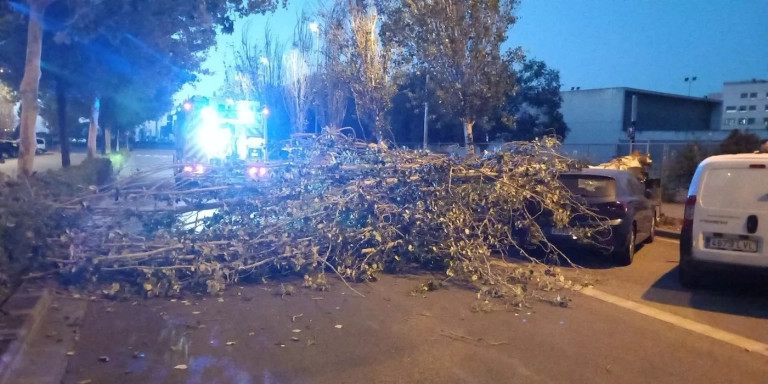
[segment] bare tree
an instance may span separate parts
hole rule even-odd
[[[346,111],[349,92],[349,86],[346,81],[344,68],[346,61],[345,38],[346,34],[345,25],[348,15],[348,8],[337,0],[331,7],[318,13],[318,45],[316,49],[319,54],[317,61],[318,69],[313,79],[313,90],[316,119],[324,126],[335,128],[341,128]]]
[[[283,58],[283,67],[285,72],[284,87],[285,103],[291,119],[291,124],[293,132],[304,132],[307,124],[307,112],[312,99],[309,87],[309,83],[314,67],[312,62],[313,48],[313,36],[306,16],[303,12],[294,30],[292,47]]]
[[[386,114],[391,105],[391,100],[397,89],[395,78],[397,69],[393,64],[395,56],[392,44],[383,44],[379,38],[378,28],[379,16],[376,8],[372,6],[363,7],[353,6],[351,10],[347,32],[347,53],[346,78],[350,86],[356,105],[358,116],[362,116],[372,129],[374,135],[379,142],[392,137],[387,121]]]

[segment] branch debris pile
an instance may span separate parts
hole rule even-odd
[[[304,286],[323,290],[327,284],[324,273],[333,272],[348,281],[373,281],[380,272],[398,272],[415,265],[444,272],[448,278],[493,288],[480,290],[489,296],[508,296],[522,302],[535,289],[553,290],[571,285],[554,268],[525,266],[501,269],[491,261],[508,256],[541,261],[542,256],[560,260],[565,256],[542,236],[541,223],[552,222],[567,228],[575,215],[593,215],[558,182],[557,175],[575,167],[573,161],[556,153],[557,141],[548,137],[539,141],[509,144],[505,150],[482,158],[465,160],[420,151],[393,149],[354,140],[340,131],[325,130],[321,136],[293,138],[295,144],[288,162],[269,165],[268,178],[250,182],[221,181],[184,187],[167,182],[148,182],[148,174],[128,178],[102,192],[64,203],[71,209],[86,209],[91,215],[85,230],[70,230],[58,240],[61,258],[54,261],[65,282],[103,291],[106,295],[139,294],[151,296],[177,295],[183,291],[216,293],[237,282],[261,281],[278,275],[293,274],[304,278]],[[578,236],[585,239],[594,234],[593,230],[573,229]]]

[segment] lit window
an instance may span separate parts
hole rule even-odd
[[[757,92],[753,92],[749,94],[749,97],[753,99],[757,98]]]
[[[729,119],[724,119],[724,125],[727,126],[731,126],[736,125],[736,119],[734,118],[727,118]]]
[[[726,106],[725,110],[727,113],[731,113],[736,112],[736,106]],[[768,105],[766,105],[766,110],[768,110]]]
[[[740,98],[744,99],[748,97],[748,93],[741,93],[740,96]]]
[[[747,119],[745,118],[742,118],[738,119],[738,125],[743,126],[743,125],[747,125]]]
[[[749,111],[756,111],[756,105],[750,105],[748,108]]]
[[[743,105],[741,106],[739,106],[739,112],[745,112],[747,110],[747,106]]]

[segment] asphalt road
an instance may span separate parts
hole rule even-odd
[[[763,383],[768,374],[768,356],[684,327],[691,319],[712,329],[765,343],[768,312],[768,296],[754,285],[723,282],[702,291],[683,290],[675,280],[676,243],[659,240],[641,249],[632,267],[612,268],[596,259],[581,257],[588,268],[577,272],[597,279],[593,290],[678,319],[668,322],[590,295],[575,293],[568,309],[537,302],[530,308],[479,313],[472,310],[475,293],[459,287],[441,289],[423,296],[407,293],[428,277],[384,277],[374,284],[357,286],[367,297],[356,296],[336,280],[328,293],[300,289],[293,295],[281,297],[279,284],[235,287],[219,298],[192,296],[184,300],[140,300],[133,302],[90,301],[63,382],[182,383],[503,383],[512,382],[539,383]],[[100,356],[109,356],[110,362],[99,362]]]
[[[172,171],[168,167],[172,164],[173,156],[173,150],[153,150],[136,150],[131,152],[126,163],[118,173],[122,176],[128,176],[136,172],[149,171],[154,169],[163,170],[152,175],[159,177],[172,176]],[[35,171],[42,172],[61,168],[61,156],[59,152],[46,152],[48,153],[36,156],[34,166]],[[0,163],[0,173],[4,173],[12,175],[16,174],[18,163],[18,159],[6,159],[5,163]],[[77,151],[71,153],[71,163],[74,165],[80,164],[86,157],[86,153]]]
[[[295,295],[282,298],[276,292],[280,285],[246,286],[229,290],[221,299],[190,296],[187,301],[143,300],[132,302],[90,301],[78,333],[79,341],[70,352],[64,383],[92,382],[97,383],[305,383],[499,383],[503,382],[568,383],[765,383],[768,372],[768,284],[739,275],[719,275],[708,287],[696,290],[682,288],[677,279],[678,242],[657,238],[656,242],[640,248],[631,267],[615,267],[596,256],[581,252],[571,256],[585,268],[567,271],[595,281],[592,289],[573,294],[569,309],[536,302],[531,309],[479,313],[472,311],[475,293],[456,287],[438,290],[423,297],[407,293],[426,278],[388,276],[373,284],[358,287],[367,298],[356,297],[337,280],[329,293],[299,289]],[[121,175],[165,167],[172,163],[172,151],[145,150],[133,152]],[[111,358],[107,363],[98,360],[102,355]],[[183,363],[187,369],[173,369]]]
[[[47,153],[35,156],[34,169],[37,172],[44,172],[49,170],[53,170],[61,168],[61,154],[58,152],[47,152]],[[4,163],[0,163],[0,173],[11,175],[16,175],[18,164],[18,159],[6,159]],[[86,157],[86,153],[76,152],[72,152],[70,158],[71,164],[76,165],[81,163]]]

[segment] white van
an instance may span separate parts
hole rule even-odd
[[[45,139],[41,138],[37,137],[39,138],[36,138],[36,153],[39,154],[45,153],[47,151]]]
[[[739,154],[708,157],[698,166],[689,189],[680,241],[680,259],[679,274],[681,283],[685,286],[692,287],[702,280],[704,272],[723,267],[768,268],[768,184],[768,154]]]

